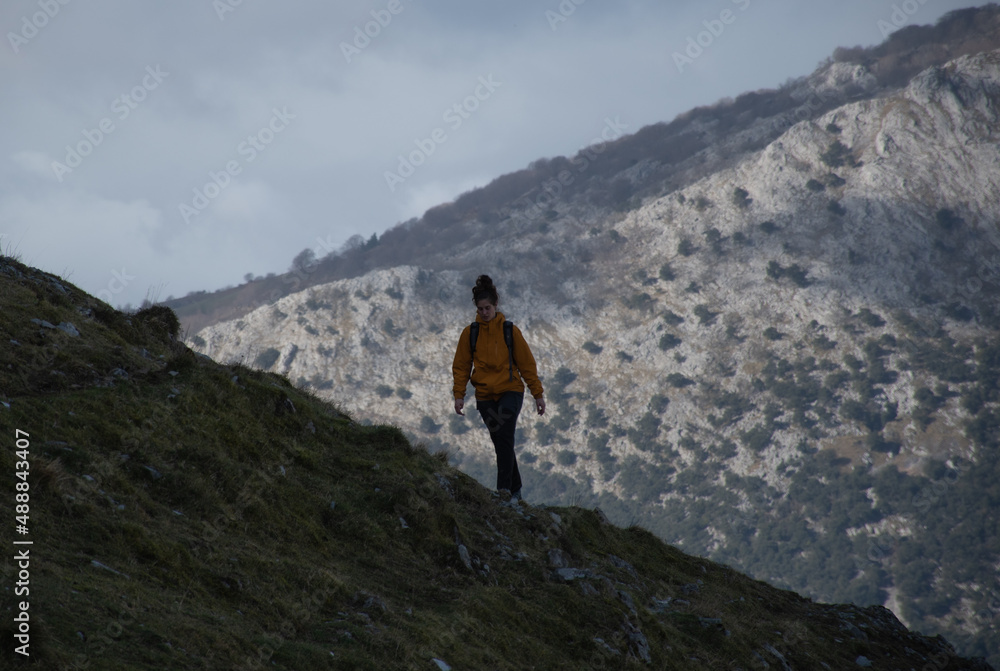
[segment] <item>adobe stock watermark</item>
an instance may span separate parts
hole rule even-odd
[[[243,4],[243,0],[213,0],[212,5],[221,23],[226,19],[226,14],[233,12]]]
[[[685,67],[693,64],[725,31],[726,27],[735,23],[738,15],[730,9],[721,10],[718,18],[703,21],[702,25],[706,28],[695,36],[688,36],[687,45],[683,52],[675,51],[672,56],[679,73],[683,73]],[[738,6],[741,11],[745,11],[751,5],[751,0],[731,0],[732,4]]]
[[[48,25],[60,12],[62,7],[68,4],[72,0],[38,0],[37,4],[41,10],[30,15],[23,16],[21,22],[21,28],[19,32],[8,31],[7,38],[15,55],[19,53],[22,46],[27,45],[29,41],[38,35],[40,31]]]
[[[254,643],[241,664],[235,667],[238,671],[252,671],[256,669],[271,667],[268,663],[277,650],[287,641],[295,638],[298,633],[311,622],[327,603],[340,592],[339,583],[334,576],[322,574],[320,582],[320,586],[308,594],[303,592],[303,598],[297,603],[292,605],[291,610],[275,629],[262,635],[266,640],[260,645]]]
[[[500,213],[505,216],[514,216],[513,208],[521,208],[520,218],[530,220],[543,217],[545,212],[559,196],[563,189],[572,185],[577,176],[569,170],[562,170],[554,177],[540,184],[540,193],[534,195],[534,190],[514,201],[510,208],[504,208]],[[619,115],[613,119],[607,117],[599,137],[595,137],[588,145],[569,161],[575,168],[578,174],[585,172],[596,159],[606,150],[607,144],[622,137],[629,126],[621,121]]]
[[[95,659],[103,655],[119,640],[126,628],[135,623],[135,616],[139,611],[139,604],[129,604],[123,595],[123,602],[115,619],[107,623],[106,627],[99,633],[92,633],[86,640],[86,653],[77,654],[70,664],[62,667],[64,671],[75,669],[89,669]]]
[[[66,145],[66,154],[63,162],[53,161],[51,167],[57,179],[61,184],[65,176],[81,166],[85,158],[91,154],[117,127],[112,117],[104,117],[97,123],[96,128],[84,128],[81,132],[84,138],[73,145]],[[119,123],[124,121],[164,80],[170,73],[162,71],[159,65],[146,67],[146,74],[138,84],[112,101],[111,109]]]
[[[892,12],[888,21],[879,18],[876,25],[884,39],[895,31],[909,23],[912,18],[928,0],[904,0],[904,2],[892,5]]]
[[[791,98],[798,104],[793,115],[782,115],[770,122],[771,132],[783,131],[797,123],[813,117],[821,111],[832,102],[836,103],[837,97],[835,92],[828,90],[820,91],[809,85],[806,90],[796,89],[790,93]]]
[[[587,0],[562,0],[557,7],[558,11],[548,10],[544,13],[552,32],[556,31],[558,26],[562,23],[566,22],[572,14],[574,14],[578,6],[584,4]]]
[[[385,9],[371,10],[372,21],[365,22],[363,26],[359,25],[354,27],[354,37],[351,43],[343,41],[339,45],[347,63],[351,63],[353,57],[359,54],[371,44],[372,40],[379,36],[384,28],[388,28],[394,17],[406,9],[401,0],[389,0]]]
[[[307,286],[310,277],[319,269],[321,260],[336,251],[336,247],[328,233],[326,239],[316,236],[317,246],[313,247],[311,256],[302,265],[295,265],[286,273],[282,277],[282,283],[288,285],[285,289],[275,288],[263,302],[271,306],[285,295],[299,291],[301,287]]]
[[[267,124],[255,133],[248,136],[236,146],[236,151],[242,160],[235,158],[226,162],[222,170],[208,172],[210,180],[201,187],[193,187],[193,196],[190,203],[179,203],[178,208],[185,224],[189,224],[193,218],[202,213],[232,182],[234,178],[242,173],[245,164],[251,163],[275,140],[276,136],[285,130],[296,115],[288,111],[287,107],[273,108],[271,117]]]
[[[136,278],[136,276],[128,274],[124,266],[120,272],[113,270],[111,271],[112,279],[107,283],[106,288],[97,292],[96,297],[102,300],[109,305],[112,305],[112,301],[113,297],[123,292]]]
[[[433,130],[426,139],[414,139],[415,149],[404,155],[400,153],[396,172],[385,170],[384,178],[390,191],[394,193],[397,186],[413,175],[418,167],[424,164],[429,157],[434,154],[438,146],[447,141],[449,136],[445,129],[438,127]],[[479,108],[482,103],[489,99],[503,83],[494,80],[492,74],[485,77],[480,76],[474,92],[459,102],[444,110],[441,118],[449,127],[452,132],[457,131]]]
[[[339,590],[339,581],[324,572],[321,576],[321,585],[296,603],[292,604],[290,610],[284,613],[284,618],[273,632],[264,635],[268,640],[259,645],[254,644],[242,664],[233,668],[250,670],[268,666],[268,661],[285,641],[293,638]],[[203,531],[192,551],[197,555],[204,549],[211,551],[216,541],[230,527],[229,531],[238,533],[243,521],[243,512],[249,507],[262,501],[262,493],[277,486],[277,478],[286,474],[280,463],[270,473],[258,468],[245,483],[233,505],[223,503],[221,511],[211,522],[203,521]],[[285,448],[281,459],[286,463],[294,462],[294,455]],[[174,609],[179,612],[182,604],[176,602]]]

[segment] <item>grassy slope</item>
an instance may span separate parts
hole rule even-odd
[[[363,426],[280,377],[201,358],[173,339],[177,317],[161,308],[124,316],[55,277],[0,257],[0,402],[0,469],[14,472],[14,429],[30,433],[31,569],[31,659],[41,668],[141,669],[266,668],[434,669],[433,657],[460,669],[572,669],[641,667],[647,653],[654,668],[762,668],[761,660],[782,669],[781,656],[794,668],[851,668],[862,654],[882,669],[965,668],[942,641],[907,633],[885,609],[821,605],[667,546],[643,529],[612,527],[598,512],[576,508],[505,507],[472,479],[407,441],[394,426]],[[587,576],[568,582],[554,576],[555,550]],[[4,569],[5,610],[11,614],[15,565],[7,558]],[[32,318],[77,326],[80,336],[35,324]],[[8,525],[14,515],[12,486],[0,499]],[[12,618],[5,616],[0,635],[11,642]],[[6,663],[17,658],[8,642],[2,653]]]

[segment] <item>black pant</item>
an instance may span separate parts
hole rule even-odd
[[[497,461],[497,489],[506,489],[513,493],[520,492],[522,485],[514,449],[516,423],[523,401],[524,393],[506,392],[497,400],[477,400],[477,409],[489,431],[495,449]]]

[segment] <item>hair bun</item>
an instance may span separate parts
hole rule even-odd
[[[487,299],[495,305],[498,303],[499,297],[497,290],[492,279],[487,275],[483,274],[477,277],[476,284],[472,289],[473,297],[473,301],[478,303],[479,300]]]

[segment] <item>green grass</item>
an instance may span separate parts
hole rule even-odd
[[[781,652],[795,668],[850,668],[861,653],[888,669],[919,667],[917,654],[931,655],[938,643],[915,635],[897,635],[875,622],[878,610],[820,605],[668,546],[642,528],[615,528],[594,511],[581,508],[504,507],[479,483],[408,440],[393,426],[366,426],[276,375],[198,357],[177,341],[171,315],[155,309],[130,315],[115,312],[72,286],[7,259],[0,259],[0,339],[18,341],[0,353],[0,434],[0,468],[14,472],[14,429],[30,434],[31,661],[45,669],[431,669],[435,657],[458,669],[619,669],[646,666],[634,632],[642,631],[654,669],[753,668],[765,642]],[[567,583],[554,576],[549,553],[556,549],[587,576]],[[869,634],[869,643],[847,642],[835,612],[846,612]],[[32,318],[75,323],[80,337],[35,325]],[[0,497],[0,510],[12,519],[11,494]],[[10,560],[4,564],[4,588],[16,580]],[[0,635],[12,641],[13,623],[6,617]],[[9,644],[4,647],[4,665],[17,660]],[[466,547],[473,569],[464,564],[458,543]],[[654,598],[671,602],[654,613]]]

